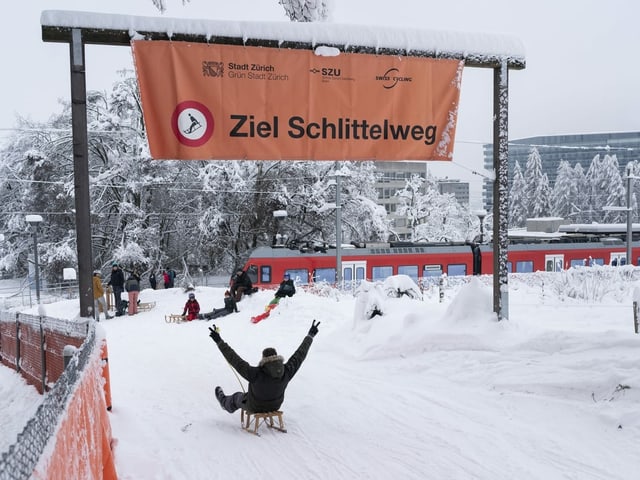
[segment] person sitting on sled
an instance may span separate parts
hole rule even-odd
[[[238,268],[235,275],[231,278],[230,291],[231,295],[234,297],[236,302],[240,301],[243,295],[251,295],[254,291],[252,282],[247,272],[245,272],[242,268]]]
[[[195,297],[195,295],[192,291],[190,294],[189,292],[187,303],[186,301],[182,315],[186,319],[184,320],[191,321],[197,319],[200,311],[200,306],[198,302]]]
[[[228,315],[234,312],[238,313],[237,305],[235,299],[231,295],[231,293],[227,290],[224,294],[224,307],[220,309],[216,309],[214,308],[212,312],[201,314],[197,317],[200,319],[213,319]]]
[[[221,338],[215,326],[209,328],[210,336],[231,366],[244,378],[249,382],[248,392],[236,392],[230,395],[226,395],[220,386],[216,386],[215,393],[217,399],[223,409],[230,413],[235,412],[239,407],[250,413],[264,413],[278,410],[284,401],[285,391],[289,382],[297,372],[305,358],[321,323],[314,320],[311,327],[298,348],[286,363],[273,347],[265,348],[262,353],[262,358],[257,366],[251,366],[244,360],[225,342]]]
[[[285,273],[282,282],[280,283],[278,291],[274,294],[276,298],[291,297],[295,294],[295,286],[293,281],[288,273]]]

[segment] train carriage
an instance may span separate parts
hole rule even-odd
[[[443,275],[456,276],[473,274],[474,257],[470,243],[427,243],[412,244],[404,242],[358,246],[351,245],[341,249],[342,277],[345,287],[353,286],[363,280],[375,281],[382,280],[393,275],[404,274],[410,276],[419,286],[435,281]],[[520,239],[509,245],[507,259],[507,271],[511,273],[526,273],[538,271],[559,271],[578,266],[611,265],[626,265],[626,246],[619,238],[607,236],[603,238],[573,236],[548,240],[529,243]],[[336,248],[310,249],[259,247],[251,255],[245,267],[256,286],[267,288],[276,287],[285,273],[289,273],[299,286],[323,282],[336,284]],[[493,250],[491,244],[480,246],[481,274],[493,274]],[[640,252],[640,243],[633,242],[632,257],[636,266]]]

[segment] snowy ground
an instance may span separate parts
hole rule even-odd
[[[142,292],[140,300],[158,302],[153,311],[101,322],[108,340],[113,409],[111,415],[118,473],[121,479],[349,479],[630,479],[640,464],[640,336],[634,333],[629,285],[620,288],[614,301],[607,297],[596,303],[562,298],[523,284],[511,284],[509,322],[494,321],[491,287],[474,280],[466,286],[448,290],[442,304],[433,290],[422,300],[388,299],[384,316],[365,321],[359,318],[359,304],[351,295],[321,297],[302,291],[283,301],[267,320],[255,325],[249,321],[271,298],[271,292],[260,292],[239,303],[240,312],[217,321],[223,338],[244,358],[255,366],[264,347],[271,346],[288,359],[316,318],[322,324],[304,364],[290,385],[283,408],[288,434],[265,429],[259,438],[240,430],[239,413],[230,416],[214,401],[213,388],[220,384],[227,393],[241,389],[237,377],[207,335],[211,322],[165,323],[164,314],[181,312],[187,295],[178,289]],[[197,287],[196,294],[205,311],[222,306],[223,288]],[[30,391],[10,369],[0,367],[0,386],[11,380],[7,393]],[[49,315],[68,317],[74,305],[46,305]],[[0,402],[0,418],[10,408]]]

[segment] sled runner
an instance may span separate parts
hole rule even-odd
[[[141,311],[148,311],[155,307],[156,303],[157,302],[140,302],[142,303],[138,303],[138,310]]]
[[[277,307],[280,299],[276,297],[265,307],[265,311],[263,313],[253,317],[251,317],[251,322],[253,323],[257,323],[266,318],[270,315],[271,311]]]
[[[259,436],[258,429],[261,423],[265,423],[270,428],[272,428],[284,433],[287,432],[282,418],[283,412],[281,411],[275,411],[264,413],[252,413],[241,409],[241,425],[244,430],[255,435]],[[274,419],[278,419],[278,425],[275,424]]]
[[[168,314],[170,315],[165,315],[165,322],[168,323],[181,323],[183,322],[185,318],[183,315],[177,314]]]

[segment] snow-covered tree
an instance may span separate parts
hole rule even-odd
[[[307,22],[326,21],[329,17],[331,4],[333,0],[279,0],[279,2],[284,8],[291,21],[298,22]]]
[[[509,227],[524,227],[526,222],[527,215],[526,183],[519,163],[517,160],[514,169],[514,173],[509,196],[509,204],[508,208],[509,212]]]
[[[572,209],[571,212],[573,223],[585,223],[591,221],[591,216],[590,193],[588,186],[588,182],[585,171],[579,162],[573,168],[573,174],[576,187],[576,193],[571,205]]]
[[[524,174],[524,178],[526,182],[525,196],[528,207],[527,212],[527,217],[544,217],[550,215],[550,188],[548,178],[542,169],[542,160],[537,147],[532,147],[528,156]]]
[[[603,222],[608,223],[621,223],[626,222],[626,211],[620,209],[626,209],[626,188],[621,177],[619,165],[616,155],[605,155],[604,162],[604,174],[606,181],[606,188],[608,195],[606,196]],[[617,209],[610,210],[606,207],[613,207]]]
[[[407,226],[411,228],[412,241],[429,241],[433,242],[448,241],[463,241],[473,238],[478,220],[470,211],[468,207],[462,207],[452,194],[440,194],[435,179],[431,176],[424,178],[418,175],[412,175],[406,182],[405,187],[396,193],[399,203],[396,213],[407,218],[408,222]]]
[[[561,159],[557,171],[556,180],[551,193],[551,214],[554,216],[569,219],[573,210],[572,203],[577,195],[577,187],[575,179],[575,173],[567,161]]]
[[[278,3],[282,5],[287,15],[291,21],[300,22],[305,22],[326,21],[329,17],[330,11],[333,0],[278,0]],[[163,14],[167,9],[167,0],[152,0],[152,2]],[[182,0],[183,6],[190,0]]]

